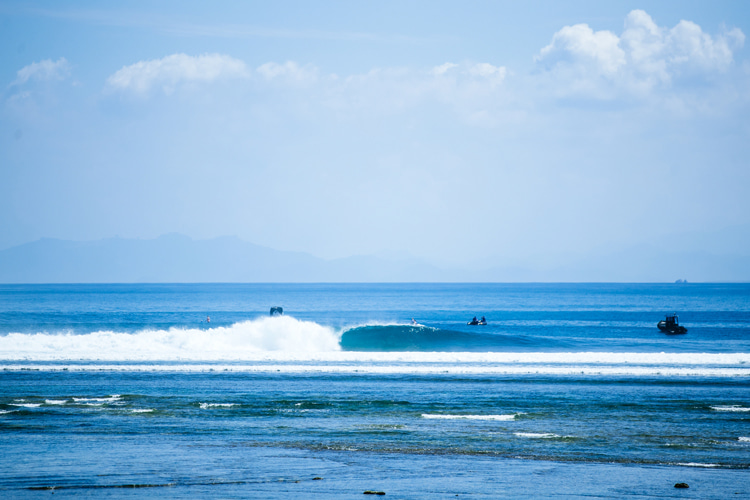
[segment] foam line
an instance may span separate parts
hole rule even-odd
[[[426,419],[449,420],[456,420],[460,419],[471,420],[502,421],[510,421],[515,420],[516,414],[486,415],[471,415],[449,414],[422,414],[422,417]]]
[[[711,406],[712,410],[723,412],[750,412],[750,408],[746,407],[742,407],[738,405],[731,405],[729,406]]]
[[[183,364],[38,364],[1,364],[0,370],[11,371],[71,371],[88,372],[92,371],[133,372],[170,372],[189,373],[218,372],[263,373],[311,373],[372,374],[380,375],[399,374],[428,375],[504,375],[513,376],[536,375],[569,376],[644,377],[750,377],[750,368],[669,367],[595,366],[556,366],[542,365],[534,366],[453,364],[449,365],[421,364],[270,364],[219,364],[205,363]]]
[[[542,433],[520,432],[515,432],[514,435],[518,437],[530,438],[535,439],[545,439],[560,438],[561,436],[551,433]]]

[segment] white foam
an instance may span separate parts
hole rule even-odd
[[[267,373],[271,372],[288,373],[334,373],[383,375],[396,374],[429,375],[484,375],[507,376],[542,375],[557,376],[656,377],[721,377],[728,378],[741,377],[746,378],[750,377],[750,367],[746,368],[687,367],[615,366],[506,364],[458,363],[449,364],[376,362],[348,363],[304,363],[288,362],[269,363],[261,362],[234,364],[207,363],[173,364],[148,363],[86,364],[67,363],[63,364],[30,364],[16,363],[0,365],[0,370],[9,371],[72,371],[171,372],[216,372]]]
[[[712,468],[721,467],[721,465],[720,464],[708,463],[697,463],[692,462],[688,463],[677,463],[677,465],[684,466],[695,467],[708,468]]]
[[[199,407],[202,409],[219,408],[228,408],[236,405],[232,403],[200,403]]]
[[[69,333],[59,334],[40,333],[34,334],[11,333],[0,337],[0,360],[14,359],[36,360],[40,361],[65,360],[151,361],[158,360],[240,360],[261,352],[276,351],[310,353],[321,351],[336,351],[340,349],[339,336],[333,329],[308,321],[301,321],[289,316],[276,317],[264,317],[254,320],[237,323],[228,327],[201,329],[172,328],[168,330],[146,330],[134,333],[102,331],[78,335]]]
[[[73,398],[74,401],[78,403],[94,403],[100,405],[106,403],[111,403],[120,401],[121,397],[120,395],[111,395],[113,396],[98,398]]]
[[[67,400],[54,400],[46,399],[45,402],[45,404],[50,405],[63,405],[67,403]]]
[[[742,437],[738,437],[738,441],[741,442],[750,442],[750,437],[744,437],[740,436]]]
[[[514,435],[518,437],[530,438],[539,439],[543,439],[558,438],[562,436],[552,433],[542,433],[520,432],[515,432]]]
[[[152,409],[133,409],[132,408],[131,413],[149,413],[155,411]]]
[[[37,408],[41,406],[41,404],[39,403],[11,403],[10,405],[12,406],[28,408]]]
[[[6,414],[15,412],[15,410],[0,410],[0,414]]]
[[[476,420],[499,421],[510,421],[516,418],[517,414],[486,415],[471,415],[449,414],[422,414],[422,417],[428,419],[441,419],[450,420],[459,419]]]
[[[712,409],[716,411],[727,412],[750,412],[750,408],[746,407],[742,407],[738,405],[731,405],[727,406],[711,406]]]

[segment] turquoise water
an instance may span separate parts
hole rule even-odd
[[[209,285],[0,285],[0,494],[16,499],[51,495],[287,498],[292,495],[359,499],[365,490],[386,491],[388,497],[549,497],[736,498],[750,493],[750,285]],[[676,311],[689,333],[677,337],[659,333],[655,322]],[[465,325],[474,315],[487,317],[488,326]],[[283,305],[285,316],[269,318],[269,308]],[[674,490],[675,482],[690,482],[690,490]]]

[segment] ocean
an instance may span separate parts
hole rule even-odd
[[[112,284],[108,285],[0,285],[0,498],[46,498],[50,496],[209,498],[361,498],[366,490],[397,498],[750,498],[750,284]],[[688,331],[684,336],[661,333],[655,324],[674,312]],[[473,317],[486,317],[488,325],[467,325]],[[283,307],[284,315],[270,317],[270,307]]]

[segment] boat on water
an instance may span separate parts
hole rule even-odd
[[[660,321],[657,325],[660,331],[670,334],[683,334],[687,333],[687,329],[683,326],[679,325],[678,320],[678,316],[675,314],[671,315],[667,315],[665,320]]]

